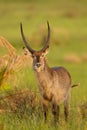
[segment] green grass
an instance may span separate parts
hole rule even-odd
[[[61,112],[61,115],[60,124],[56,127],[52,125],[52,118],[51,111],[48,118],[48,121],[45,125],[43,121],[43,116],[39,117],[40,118],[35,117],[35,115],[28,117],[26,114],[26,118],[20,119],[16,115],[9,113],[11,114],[1,114],[0,117],[0,129],[3,130],[17,130],[15,129],[22,130],[58,130],[86,130],[87,128],[87,118],[83,119],[78,115],[78,111],[77,107],[87,101],[87,61],[85,62],[81,61],[81,63],[76,63],[78,64],[65,62],[64,63],[63,59],[66,54],[70,54],[74,53],[76,54],[81,58],[86,53],[87,55],[87,1],[85,0],[78,0],[80,1],[72,0],[54,0],[43,0],[45,1],[37,0],[38,1],[33,0],[27,1],[29,0],[20,0],[16,1],[8,0],[8,2],[5,0],[4,1],[0,1],[0,35],[4,36],[6,38],[16,47],[18,54],[22,51],[23,42],[22,41],[20,34],[20,30],[19,26],[21,21],[23,23],[24,31],[26,35],[27,39],[29,39],[30,43],[31,46],[39,48],[36,44],[38,44],[38,41],[35,42],[35,34],[41,36],[41,35],[38,31],[39,29],[39,32],[42,26],[47,32],[47,28],[46,21],[48,20],[50,24],[51,28],[51,41],[49,53],[47,57],[48,59],[48,64],[51,66],[65,66],[71,74],[73,83],[78,83],[79,81],[81,85],[77,88],[73,88],[71,94],[71,114],[69,122],[67,123],[64,122],[63,112]],[[38,91],[38,88],[36,79],[33,71],[31,67],[27,67],[22,70],[14,74],[17,78],[15,84],[17,88],[28,88],[32,90],[33,91]],[[9,81],[8,85],[9,83],[13,88],[14,86],[13,81]],[[4,54],[3,53],[3,49],[0,50],[0,55]]]

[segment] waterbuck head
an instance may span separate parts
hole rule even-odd
[[[50,34],[50,28],[49,23],[47,20],[48,32],[48,33],[46,41],[43,48],[41,50],[37,51],[32,49],[28,43],[25,37],[23,32],[22,23],[20,25],[21,32],[22,38],[26,47],[30,53],[32,57],[33,61],[33,69],[38,72],[43,70],[45,67],[45,55],[47,54],[49,46]]]

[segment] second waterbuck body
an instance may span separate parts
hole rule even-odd
[[[43,108],[45,120],[47,119],[48,103],[49,101],[52,105],[52,112],[54,116],[55,121],[57,121],[59,118],[59,105],[63,103],[64,103],[64,108],[65,118],[67,121],[69,105],[70,97],[70,91],[72,86],[71,83],[71,77],[68,71],[63,67],[56,67],[50,68],[47,63],[45,57],[48,51],[49,47],[50,31],[50,27],[48,22],[47,21],[48,31],[48,35],[45,43],[43,48],[41,50],[37,51],[33,50],[29,45],[24,35],[23,31],[22,24],[20,24],[21,32],[22,37],[25,45],[28,50],[30,53],[33,60],[33,68],[35,72],[37,80],[38,80],[38,84],[40,92],[42,98]],[[77,85],[73,85],[73,87],[75,86]]]

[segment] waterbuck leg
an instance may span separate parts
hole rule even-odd
[[[69,115],[69,108],[70,98],[70,94],[69,94],[64,102],[64,111],[65,119],[67,122]]]
[[[66,122],[68,120],[69,110],[68,106],[64,106],[64,110],[65,118]]]
[[[47,100],[44,100],[43,98],[43,107],[44,119],[45,123],[47,120],[47,114],[48,108],[48,104]]]
[[[59,105],[58,105],[54,103],[53,105],[52,103],[52,112],[54,116],[54,122],[57,123],[55,122],[59,121]]]

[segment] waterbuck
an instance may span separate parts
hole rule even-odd
[[[47,63],[45,57],[48,52],[49,47],[50,33],[50,26],[48,20],[47,22],[48,30],[48,34],[44,46],[41,50],[37,51],[32,49],[28,43],[25,37],[23,32],[22,23],[20,25],[21,32],[22,38],[26,47],[30,53],[33,60],[33,68],[35,72],[37,80],[38,80],[38,84],[41,96],[42,97],[43,109],[45,120],[47,119],[48,103],[49,101],[52,105],[52,112],[54,116],[54,120],[57,121],[59,118],[59,105],[62,103],[64,103],[64,111],[66,121],[68,117],[68,116],[70,97],[70,93],[71,87],[78,86],[76,85],[71,86],[71,77],[68,71],[63,67],[56,67],[50,68]]]

